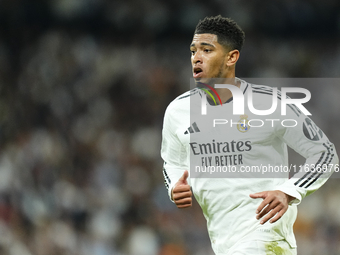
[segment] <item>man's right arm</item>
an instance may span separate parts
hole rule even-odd
[[[171,115],[168,107],[164,117],[163,129],[162,134],[162,144],[161,155],[164,161],[163,170],[165,185],[168,190],[169,198],[175,203],[178,208],[183,208],[190,207],[192,203],[192,193],[190,187],[188,183],[188,166],[189,165],[185,164],[186,160],[186,151],[184,147],[176,134],[175,130],[177,129],[178,121],[174,120]]]
[[[192,194],[191,190],[190,185],[188,185],[187,179],[189,175],[187,170],[186,169],[181,177],[174,186],[171,192],[171,197],[174,202],[178,208],[182,209],[183,208],[191,207],[192,205]]]

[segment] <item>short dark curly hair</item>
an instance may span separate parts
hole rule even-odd
[[[220,44],[224,46],[229,50],[238,49],[236,50],[241,51],[245,38],[245,34],[243,30],[239,27],[235,21],[229,18],[221,17],[223,16],[219,15],[214,17],[206,17],[202,20],[200,20],[196,27],[194,34],[199,34],[208,33],[217,35],[217,39]]]

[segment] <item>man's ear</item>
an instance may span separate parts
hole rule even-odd
[[[230,67],[231,66],[235,65],[239,58],[240,54],[240,52],[236,49],[231,51],[230,51],[227,56],[227,60],[226,65]]]

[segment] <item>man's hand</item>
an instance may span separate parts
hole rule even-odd
[[[192,205],[192,193],[187,181],[188,175],[189,175],[187,170],[185,170],[182,176],[174,186],[172,190],[172,198],[178,208],[184,208],[191,207]]]
[[[256,217],[258,220],[264,217],[261,221],[260,224],[264,224],[265,223],[270,219],[270,223],[273,223],[280,219],[284,214],[287,211],[289,202],[295,198],[284,193],[284,192],[277,190],[273,190],[275,191],[265,191],[252,194],[250,194],[250,197],[254,199],[260,198],[264,199],[257,209],[256,212],[257,216]]]

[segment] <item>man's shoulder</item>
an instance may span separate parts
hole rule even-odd
[[[185,92],[177,97],[168,105],[168,109],[169,109],[188,108],[190,104],[190,101],[193,97],[200,96],[200,90],[196,88],[192,89],[192,90]]]
[[[269,94],[272,95],[273,93],[273,91],[274,87],[266,85],[254,84],[250,84],[251,90],[252,88],[253,93],[265,94]]]
[[[198,95],[200,94],[199,91],[201,91],[197,88],[195,88],[193,89],[188,91],[180,95],[173,100],[173,102],[178,101],[189,101],[192,96]]]
[[[190,109],[191,99],[194,97],[200,97],[200,93],[199,89],[195,88],[180,95],[173,100],[168,106],[165,112],[165,116],[164,117],[166,121],[167,125],[177,126],[181,126],[183,125],[187,127],[190,124],[186,123],[190,120]]]
[[[266,85],[249,84],[251,88],[253,96],[253,97],[262,98],[271,98],[274,96],[276,96],[280,101],[282,96],[281,92],[278,88]]]

